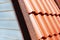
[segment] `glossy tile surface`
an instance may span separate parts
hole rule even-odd
[[[40,13],[45,14],[50,14],[55,15],[53,14],[59,15],[60,13],[59,9],[57,5],[54,0],[23,0],[28,11],[28,13],[33,12],[33,10],[36,14]]]
[[[38,38],[39,39],[43,38],[42,39],[48,38],[47,39],[50,37],[52,37],[60,34],[60,24],[56,16],[54,16],[48,15],[50,16],[44,15],[39,15],[41,14],[35,15],[33,13],[29,15],[30,18],[34,29]],[[58,39],[58,38],[57,37],[57,39]]]
[[[32,24],[35,32],[38,40],[60,40],[60,17],[58,15],[60,14],[60,10],[54,0],[23,0],[24,3],[27,10],[27,12],[31,21]],[[57,16],[56,17],[56,15],[57,15]]]

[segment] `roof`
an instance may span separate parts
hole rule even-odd
[[[60,16],[60,10],[56,4],[54,0],[23,0],[25,4],[27,11],[31,21],[36,34],[37,38],[40,39],[53,40],[60,40],[60,21],[57,19],[60,19],[59,14]],[[57,15],[57,16],[56,17],[56,15]]]
[[[59,15],[60,13],[59,9],[55,2],[53,1],[55,0],[24,0],[24,2],[26,6],[28,13],[35,12],[37,14],[42,14],[40,13],[45,14],[50,14],[55,15],[53,14]]]

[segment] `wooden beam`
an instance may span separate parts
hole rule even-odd
[[[14,6],[18,20],[20,26],[22,31],[23,37],[24,35],[24,40],[37,40],[37,38],[33,27],[29,17],[27,12],[26,9],[25,5],[24,4],[23,0],[12,0],[12,2]],[[18,3],[19,1],[19,5]],[[20,6],[20,7],[19,8],[19,6]]]

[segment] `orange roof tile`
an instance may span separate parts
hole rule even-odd
[[[57,18],[60,24],[60,17],[58,15]]]
[[[45,14],[50,14],[55,15],[53,14],[59,15],[60,13],[59,9],[55,2],[53,1],[55,0],[23,0],[28,11],[28,13],[30,13],[34,11],[36,14],[40,13]]]
[[[38,23],[36,19],[34,14],[30,14],[29,16],[31,20],[32,24],[37,35],[38,39],[43,38],[45,38],[43,30]]]
[[[59,9],[54,1],[55,0],[23,0],[24,2],[28,13],[32,13],[30,14],[28,14],[32,24],[35,32],[38,39],[39,40],[39,39],[44,40],[44,39],[49,40],[60,40],[60,34],[59,36],[60,32],[60,17],[58,16],[53,16],[56,15],[60,15],[60,9]],[[49,15],[44,15],[47,14]],[[42,15],[41,16],[41,14],[42,14]],[[50,16],[50,14],[51,14],[51,15]]]
[[[43,38],[43,37],[47,38],[48,37],[52,37],[54,35],[55,36],[59,34],[60,32],[60,27],[56,18],[58,17],[54,16],[48,15],[50,16],[43,15],[43,16],[39,14],[38,15],[30,14],[29,16],[33,25],[34,28],[37,34],[38,38]],[[38,29],[37,30],[37,28],[38,28]],[[39,35],[40,35],[40,36],[39,37]]]

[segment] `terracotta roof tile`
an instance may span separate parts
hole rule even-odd
[[[54,16],[56,15],[60,15],[60,10],[56,4],[54,0],[23,0],[25,4],[29,17],[33,26],[35,32],[38,39],[38,40],[42,39],[40,40],[60,40],[60,17],[58,16]],[[30,13],[32,14],[29,14]],[[49,15],[46,15],[47,14]]]
[[[60,10],[54,1],[55,0],[50,0],[50,2],[57,14],[60,14],[60,11],[58,10]]]
[[[28,13],[35,11],[29,0],[24,0],[24,2],[26,6]]]
[[[56,16],[51,16],[50,14],[49,16],[43,15],[43,16],[39,14],[38,15],[31,14],[29,16],[31,20],[33,26],[35,30],[38,37],[38,39],[41,39],[41,38],[43,39],[48,37],[52,37],[53,36],[59,35],[60,31],[59,30],[60,30],[60,26],[58,20],[56,19],[57,17]],[[39,32],[37,30],[39,30]],[[38,27],[36,28],[36,27]],[[43,38],[43,37],[45,37]],[[38,29],[37,29],[38,28]],[[39,36],[40,35],[40,36]]]
[[[36,14],[40,13],[45,14],[50,14],[55,15],[53,14],[59,15],[60,13],[59,9],[55,2],[53,1],[55,0],[23,0],[28,11],[28,13],[33,12],[33,10]]]
[[[36,33],[38,38],[41,39],[39,38],[44,38],[45,37],[44,34],[43,30],[38,23],[36,19],[34,14],[30,14],[29,16],[31,20],[33,27]]]

